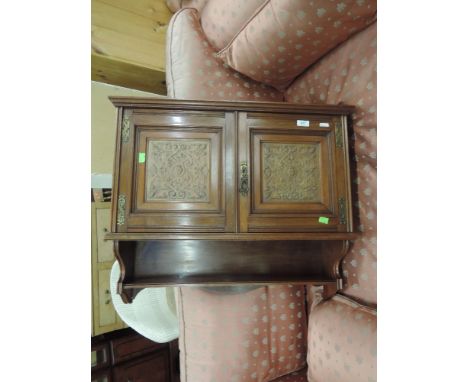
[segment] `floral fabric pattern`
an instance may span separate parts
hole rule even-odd
[[[255,80],[272,86],[281,90],[285,89],[292,80],[336,46],[367,26],[375,20],[377,4],[376,0],[324,0],[310,1],[270,0],[256,13],[236,36],[229,45],[218,54],[229,66]]]
[[[308,333],[308,352],[307,357],[309,381],[332,382],[372,382],[376,382],[377,352],[376,334],[377,326],[376,312],[372,309],[360,305],[340,295],[336,295],[331,299],[324,301],[315,308],[309,320]]]
[[[226,47],[229,43],[256,11],[266,0],[217,0],[215,1],[209,1],[201,14],[201,23],[207,39],[212,46],[218,51]]]
[[[216,56],[215,52],[206,39],[200,25],[197,10],[189,8],[178,11],[172,18],[168,28],[166,47],[166,57],[167,63],[166,80],[169,97],[181,99],[221,100],[278,101],[283,101],[283,93],[266,85],[255,82],[231,69]]]
[[[304,286],[272,285],[239,294],[220,294],[197,288],[181,287],[178,291],[178,311],[180,326],[179,346],[181,350],[181,382],[187,382],[268,381],[304,368],[307,350],[306,342],[307,330],[307,319],[305,309]],[[294,379],[287,379],[284,381],[297,381]]]

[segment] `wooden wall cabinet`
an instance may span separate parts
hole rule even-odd
[[[303,282],[340,284],[339,262],[346,253],[349,240],[354,238],[352,223],[347,128],[347,117],[354,109],[349,106],[317,106],[280,103],[184,101],[179,100],[115,97],[110,99],[119,110],[114,177],[111,233],[106,238],[114,240],[115,253],[123,270],[118,288],[124,300],[130,301],[139,288],[162,285]]]

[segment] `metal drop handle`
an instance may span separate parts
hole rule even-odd
[[[247,196],[249,191],[248,169],[248,167],[247,162],[241,162],[240,167],[240,184],[239,191],[242,196]]]
[[[106,305],[110,303],[111,301],[111,299],[107,299],[105,302]],[[107,289],[105,292],[106,295],[109,295],[110,293],[111,292]]]

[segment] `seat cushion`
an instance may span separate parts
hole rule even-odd
[[[357,106],[353,117],[352,136],[350,141],[351,161],[353,212],[355,220],[355,229],[363,233],[361,237],[352,243],[351,247],[342,264],[344,273],[345,284],[344,293],[370,306],[375,306],[377,297],[376,292],[376,225],[377,219],[376,198],[377,158],[376,151],[376,71],[377,25],[374,23],[339,46],[297,78],[285,92],[286,102],[313,104],[335,104],[344,103]]]
[[[293,1],[287,0],[269,0],[262,6],[234,38],[229,45],[218,54],[230,67],[255,80],[272,86],[281,90],[285,89],[289,83],[309,66],[315,62],[336,46],[375,20],[377,5],[376,0],[342,0],[338,2],[327,0],[308,1],[304,0]]]
[[[309,345],[307,357],[308,369],[308,380],[316,382],[376,382],[376,338],[377,320],[375,310],[362,306],[343,296],[337,295],[317,305],[309,317],[308,334],[308,341]]]
[[[238,294],[221,294],[197,288],[179,287],[177,296],[180,327],[179,343],[181,364],[181,381],[185,382],[270,381],[305,367],[307,347],[306,343],[307,321],[304,303],[304,286],[274,285],[257,288],[249,292]]]
[[[189,8],[185,8],[177,12],[172,18],[168,27],[166,47],[166,80],[169,97],[183,99],[225,100],[276,101],[283,101],[283,93],[265,85],[255,82],[231,69],[215,56],[215,52],[206,39],[200,25],[197,10]]]

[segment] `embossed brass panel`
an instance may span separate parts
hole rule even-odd
[[[178,139],[176,140],[149,140],[148,145],[146,179],[146,200],[151,201],[167,201],[208,202],[210,189],[210,140],[184,139]]]
[[[121,134],[122,138],[122,142],[126,143],[127,141],[128,143],[130,132],[130,126],[129,113],[126,111],[123,118],[122,123],[122,132]]]
[[[320,145],[317,143],[268,143],[266,142],[261,144],[262,156],[262,188],[263,200],[266,202],[282,201],[317,202],[321,201]]]
[[[245,161],[241,163],[240,168],[240,175],[241,173],[239,191],[242,196],[247,196],[249,192],[248,168],[247,161],[246,163]]]
[[[125,223],[125,218],[126,200],[126,196],[124,195],[119,195],[118,200],[118,210],[117,221],[117,225],[124,225]]]
[[[338,148],[342,148],[343,146],[343,131],[342,123],[340,118],[336,118],[334,119],[335,125],[335,133],[336,147]]]

